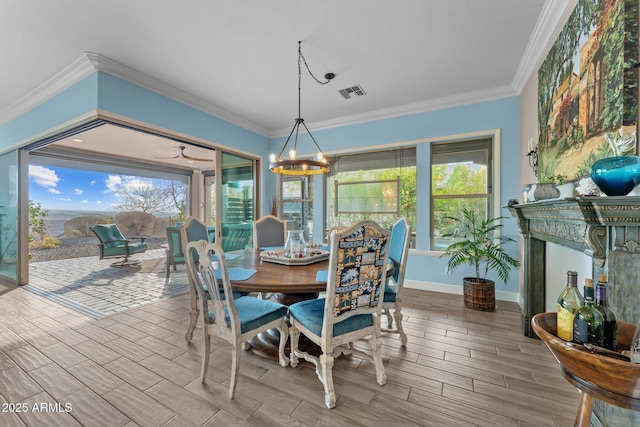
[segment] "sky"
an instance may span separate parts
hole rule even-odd
[[[113,211],[115,202],[115,192],[122,187],[134,188],[138,187],[153,186],[158,180],[125,175],[113,174],[109,173],[29,164],[29,199],[36,203],[40,203],[44,209],[54,209],[96,211]]]

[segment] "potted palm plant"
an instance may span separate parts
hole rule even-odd
[[[503,217],[485,219],[474,211],[465,207],[462,211],[461,217],[446,217],[456,225],[455,231],[444,235],[443,237],[452,237],[453,241],[440,257],[449,257],[447,267],[448,273],[463,265],[467,264],[475,268],[475,277],[463,277],[464,302],[467,307],[478,310],[491,311],[495,310],[495,281],[485,278],[490,270],[495,270],[502,281],[506,283],[509,277],[511,267],[519,267],[519,262],[504,251],[501,244],[514,242],[514,239],[498,234],[502,226],[500,221]]]

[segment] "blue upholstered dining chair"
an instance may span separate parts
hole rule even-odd
[[[384,332],[394,332],[400,334],[401,346],[406,346],[407,342],[407,337],[402,327],[402,303],[404,279],[408,255],[408,251],[410,240],[410,225],[404,216],[393,225],[389,243],[389,253],[388,258],[394,263],[394,270],[391,276],[387,277],[387,281],[384,291],[384,299],[382,305],[382,309],[387,318],[387,328]],[[396,325],[396,330],[391,330],[394,318]],[[393,318],[390,311],[393,310]]]
[[[339,232],[333,231],[330,240],[331,250],[325,298],[304,301],[293,304],[289,307],[291,344],[291,366],[297,366],[300,357],[316,365],[316,373],[324,387],[325,403],[328,408],[333,408],[337,401],[333,383],[333,372],[334,358],[342,354],[354,354],[371,362],[375,368],[377,381],[381,386],[387,382],[382,360],[380,336],[381,331],[380,320],[382,296],[386,280],[389,233],[374,222],[369,220],[359,222]],[[318,357],[299,350],[298,345],[300,332],[321,348],[322,355]],[[353,347],[353,342],[370,336],[371,355]]]
[[[257,220],[253,223],[253,247],[257,249],[281,246],[284,247],[287,233],[287,226],[286,221],[279,219],[275,216],[271,215],[267,215]]]
[[[182,249],[184,254],[186,251],[186,247],[188,243],[202,240],[208,242],[209,240],[209,235],[207,226],[191,215],[180,228]],[[195,286],[194,279],[191,275],[191,272],[187,268],[187,275],[190,291],[190,321],[185,336],[186,342],[190,342],[193,336],[193,332],[196,326],[199,313],[199,309],[197,301],[198,297]],[[196,262],[198,261],[196,253]]]
[[[231,287],[224,252],[217,244],[203,241],[189,242],[186,249],[187,268],[193,278],[198,297],[198,303],[203,314],[203,331],[204,341],[200,380],[204,383],[209,362],[211,335],[224,339],[232,345],[232,366],[228,398],[233,399],[237,381],[242,344],[258,334],[272,328],[277,328],[280,334],[279,349],[279,362],[282,367],[288,366],[289,361],[284,352],[288,334],[288,327],[285,319],[287,307],[276,302],[258,299],[250,296],[235,297]],[[195,254],[201,260],[216,256],[220,266],[216,271],[212,262],[197,262]],[[205,286],[209,289],[216,289],[221,278],[223,288],[222,292],[209,292],[205,294]]]

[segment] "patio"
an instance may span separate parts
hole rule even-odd
[[[178,271],[172,271],[169,280],[165,278],[166,274],[164,269],[165,253],[164,249],[154,249],[134,256],[133,259],[141,261],[140,267],[111,267],[112,260],[108,259],[100,260],[95,256],[31,263],[29,285],[24,286],[24,289],[65,306],[95,319],[99,319],[154,301],[188,292],[188,283],[184,266],[178,266]]]

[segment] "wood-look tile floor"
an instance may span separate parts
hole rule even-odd
[[[371,365],[354,356],[337,358],[333,373],[338,403],[331,411],[324,406],[323,389],[311,364],[303,361],[297,368],[283,368],[250,352],[242,353],[239,382],[234,401],[227,398],[231,362],[228,344],[214,339],[206,383],[200,381],[201,333],[198,327],[192,343],[185,343],[184,334],[188,320],[188,296],[184,295],[148,304],[97,321],[20,288],[0,296],[0,426],[279,426],[283,425],[300,426],[572,426],[580,395],[561,375],[558,364],[541,341],[522,336],[519,306],[501,301],[493,314],[465,309],[461,296],[407,289],[404,326],[409,336],[407,348],[401,348],[397,334],[383,334],[383,352],[388,384],[379,387]]]

